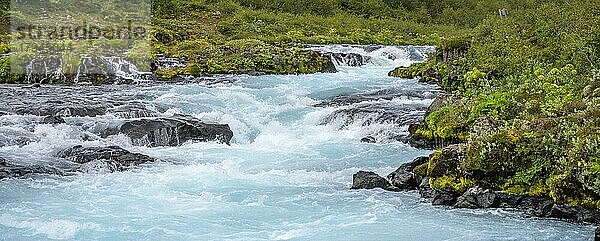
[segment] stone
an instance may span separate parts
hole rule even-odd
[[[445,191],[435,190],[433,192],[432,205],[452,206],[456,203],[457,197],[458,196],[454,193],[449,192]]]
[[[351,189],[369,189],[380,188],[385,190],[394,191],[398,190],[392,186],[386,179],[373,172],[363,171],[359,171],[353,175],[353,184]]]
[[[9,163],[6,159],[0,157],[0,180],[11,178],[20,178],[35,174],[61,175],[65,175],[64,172],[56,168],[49,166],[35,165],[29,166],[17,165]]]
[[[390,183],[394,186],[400,189],[407,190],[414,190],[418,188],[418,186],[421,182],[422,177],[418,177],[417,175],[413,173],[414,168],[420,165],[427,163],[429,159],[428,157],[418,157],[411,162],[402,164],[398,169],[388,175],[387,177]]]
[[[549,197],[545,196],[540,197],[528,196],[524,196],[521,200],[517,207],[518,209],[522,210],[526,213],[532,215],[536,217],[546,217],[551,210],[554,203],[553,199]]]
[[[571,220],[577,222],[600,223],[600,213],[592,210],[588,210],[578,206],[564,205],[553,205],[548,215],[549,217],[554,218],[566,220]]]
[[[65,121],[62,117],[58,116],[47,116],[45,117],[44,117],[41,123],[44,124],[61,124],[65,123]]]
[[[376,139],[374,137],[370,136],[368,136],[361,138],[361,140],[360,141],[364,143],[376,143]]]
[[[102,161],[109,165],[111,171],[123,171],[130,168],[130,167],[137,166],[144,163],[157,161],[156,159],[142,154],[130,152],[118,146],[96,147],[85,147],[78,145],[64,150],[58,153],[57,156],[79,164],[84,164],[95,161]]]
[[[430,184],[429,182],[430,178],[426,177],[424,178],[423,178],[418,188],[420,196],[424,199],[429,202],[432,202],[436,192],[435,190],[431,189]]]
[[[494,206],[496,197],[496,193],[488,189],[483,189],[479,187],[472,187],[465,192],[459,197],[457,199],[456,204],[454,204],[454,208],[469,208],[473,209],[482,208],[489,208]]]
[[[155,147],[160,146],[178,146],[188,141],[200,141],[204,142],[211,141],[216,141],[230,145],[233,133],[227,124],[209,124],[201,122],[200,120],[190,116],[177,114],[171,117],[165,118],[144,119],[136,120],[130,120],[126,121],[115,130],[113,129],[105,131],[102,136],[107,136],[121,133],[130,138],[135,145]]]

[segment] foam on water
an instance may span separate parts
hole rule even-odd
[[[78,144],[95,146],[114,144],[164,160],[124,172],[110,173],[99,171],[103,167],[89,166],[90,172],[68,177],[40,176],[29,179],[0,181],[0,239],[17,240],[73,239],[80,240],[500,240],[587,240],[593,233],[593,227],[555,221],[524,218],[522,214],[501,210],[467,210],[436,207],[421,202],[416,192],[394,193],[378,190],[350,190],[352,174],[360,170],[372,170],[384,175],[396,169],[400,164],[430,153],[387,138],[389,133],[405,132],[407,127],[392,123],[370,123],[360,118],[344,127],[337,122],[324,123],[325,119],[337,110],[358,105],[429,105],[438,90],[433,86],[420,84],[415,80],[389,78],[386,73],[400,62],[409,63],[406,51],[389,47],[365,53],[375,59],[374,64],[357,68],[338,66],[339,73],[289,76],[240,77],[239,81],[210,87],[201,85],[141,87],[131,91],[151,105],[171,107],[160,114],[167,116],[173,113],[190,114],[205,121],[229,124],[235,136],[231,146],[214,143],[188,143],[178,147],[135,147],[123,136],[101,138],[94,134],[99,129],[118,124],[122,120],[112,115],[66,118],[67,124],[42,125],[32,116],[0,116],[0,133],[26,132],[33,137],[24,145],[9,144],[0,147],[0,156],[18,162],[52,161],[52,155],[63,148]],[[391,100],[373,100],[341,106],[319,107],[313,106],[337,96],[389,89],[428,92],[425,98],[399,96]],[[371,134],[382,142],[375,144],[360,143],[360,138]],[[363,52],[363,48],[331,46],[329,50]],[[389,52],[396,52],[392,61]]]

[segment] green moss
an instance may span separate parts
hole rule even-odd
[[[459,178],[451,176],[443,176],[438,178],[430,179],[430,184],[431,188],[435,189],[455,192],[459,192],[461,193],[474,186],[475,182],[469,179],[465,178]]]
[[[416,174],[423,177],[427,176],[429,164],[428,162],[423,164],[422,164],[414,168],[413,171]]]

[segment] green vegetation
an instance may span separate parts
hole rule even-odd
[[[77,63],[73,58],[94,55],[119,54],[123,48],[135,52],[146,51],[140,56],[135,53],[126,55],[147,67],[142,60],[161,54],[167,57],[180,57],[189,61],[189,66],[159,73],[167,78],[177,74],[188,74],[237,73],[241,71],[258,71],[268,73],[292,74],[317,72],[329,64],[319,56],[299,50],[302,44],[310,43],[317,44],[343,43],[401,45],[411,44],[426,45],[435,45],[443,38],[466,34],[479,22],[493,14],[501,7],[525,6],[521,1],[503,1],[493,2],[481,0],[465,1],[445,0],[441,1],[427,0],[303,0],[299,1],[281,0],[151,0],[147,11],[142,7],[134,8],[143,0],[131,4],[127,3],[61,0],[36,3],[33,10],[9,7],[10,1],[2,0],[0,11],[2,26],[0,52],[14,51],[20,48],[6,44],[10,17],[18,22],[32,22],[44,26],[56,26],[56,20],[68,16],[71,23],[103,27],[132,18],[148,18],[148,23],[136,22],[134,27],[144,27],[149,34],[146,40],[150,42],[149,46],[140,47],[139,42],[120,42],[116,40],[99,38],[84,41],[56,40],[52,45],[62,45],[66,41],[72,49],[68,62]],[[19,49],[26,52],[24,56],[41,55],[36,51],[38,46]],[[23,81],[22,76],[15,79],[2,79],[2,83]],[[24,14],[41,10],[59,14]],[[11,70],[3,69],[7,74]]]
[[[600,72],[597,67],[600,62],[600,5],[592,1],[537,1],[535,5],[510,10],[509,17],[490,16],[481,21],[469,34],[441,40],[437,52],[428,62],[394,70],[390,75],[404,77],[422,77],[421,81],[436,82],[450,94],[452,99],[426,117],[426,123],[413,130],[416,137],[428,139],[449,139],[462,143],[461,154],[451,157],[439,156],[447,150],[435,152],[430,162],[428,175],[432,177],[431,184],[437,188],[464,189],[464,179],[470,185],[476,185],[509,192],[551,196],[556,202],[600,209]],[[450,162],[457,167],[448,172],[431,174],[431,167]]]

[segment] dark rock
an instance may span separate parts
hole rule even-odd
[[[351,189],[368,189],[381,188],[385,190],[394,191],[398,190],[392,186],[386,179],[373,172],[359,171],[353,175],[353,184]]]
[[[418,166],[426,163],[430,159],[427,157],[419,157],[411,162],[403,164],[396,170],[388,175],[387,177],[390,183],[394,186],[400,189],[409,190],[413,190],[418,188],[418,186],[421,182],[421,177],[419,177],[413,173],[413,169]]]
[[[433,191],[432,205],[436,205],[451,206],[455,204],[457,200],[457,194],[451,192],[436,190]]]
[[[338,71],[333,62],[332,58],[330,57],[323,63],[321,72],[324,73],[337,73]]]
[[[510,194],[502,192],[496,192],[496,205],[500,208],[517,208],[525,196],[523,195],[518,195]]]
[[[595,233],[594,240],[596,241],[600,241],[600,227],[597,227],[595,231]]]
[[[551,209],[548,215],[549,217],[554,218],[566,220],[572,220],[577,222],[600,223],[600,213],[592,210],[588,210],[578,206],[564,205],[554,205]]]
[[[417,184],[418,184],[414,173],[406,171],[402,169],[399,169],[395,171],[388,175],[388,179],[389,179],[391,184],[396,187],[400,189],[407,190],[413,190],[417,188]]]
[[[160,146],[178,146],[188,141],[218,141],[229,145],[233,135],[233,133],[227,124],[206,124],[193,117],[184,115],[175,115],[168,118],[144,119],[127,121],[116,130],[110,130],[105,133],[104,136],[121,133],[131,138],[132,142],[136,145],[145,145],[153,147]]]
[[[74,104],[62,103],[53,104],[49,103],[40,103],[40,104],[29,106],[21,106],[15,109],[15,113],[20,115],[24,115],[51,116],[70,117],[74,116],[83,117],[87,116],[92,117],[102,115],[106,113],[106,107],[99,105],[94,106]]]
[[[418,188],[420,196],[424,199],[429,202],[432,202],[436,192],[435,190],[431,189],[430,184],[429,182],[430,178],[426,177],[424,178],[423,178]]]
[[[65,121],[62,117],[58,116],[47,116],[43,118],[42,123],[43,124],[61,124],[65,123]]]
[[[8,161],[0,157],[0,180],[4,179],[13,178],[20,178],[35,174],[61,175],[65,175],[64,172],[56,168],[49,166],[35,165],[29,166],[17,165],[9,163]]]
[[[517,208],[524,211],[526,213],[538,217],[544,217],[548,215],[551,210],[554,203],[553,199],[549,197],[542,197],[524,196],[521,200]]]
[[[123,118],[128,118],[126,119],[134,118],[155,117],[159,114],[154,111],[148,110],[143,104],[139,103],[135,104],[131,103],[129,104],[123,105],[112,108],[107,111],[109,113],[113,114],[118,117]]]
[[[99,147],[84,147],[80,145],[63,150],[57,154],[58,157],[67,159],[78,164],[85,164],[94,161],[101,161],[107,163],[111,171],[122,171],[134,166],[136,166],[144,163],[156,161],[156,159],[142,154],[130,152],[117,146]]]
[[[365,136],[367,137],[363,137],[360,141],[364,143],[376,143],[376,139],[374,137],[370,136]]]
[[[489,208],[494,206],[496,197],[496,193],[488,189],[485,190],[479,187],[474,187],[469,189],[458,198],[454,207],[459,208],[469,208],[473,209],[478,208]]]

